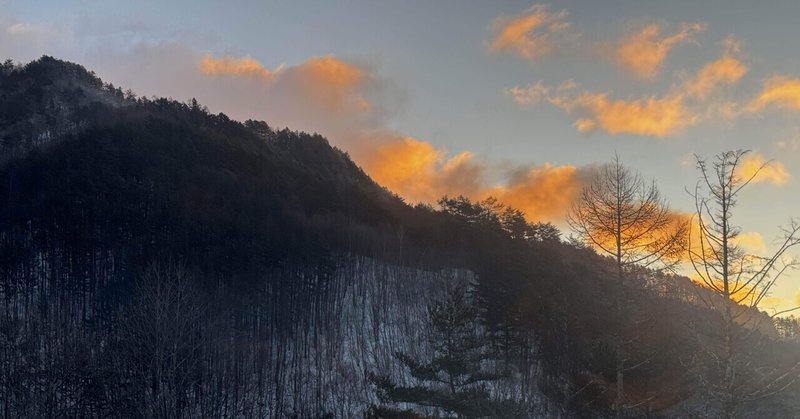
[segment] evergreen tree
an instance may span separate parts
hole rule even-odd
[[[490,346],[490,338],[482,329],[479,312],[468,300],[466,287],[458,286],[449,291],[445,300],[428,307],[431,332],[430,343],[434,353],[430,360],[422,362],[405,353],[397,352],[396,357],[408,370],[417,384],[407,386],[394,383],[386,376],[370,375],[370,380],[376,384],[379,398],[384,402],[407,403],[429,408],[457,417],[513,417],[520,406],[513,401],[493,399],[487,385],[491,382],[503,379],[507,373],[491,369],[500,361]],[[370,409],[371,417],[412,417],[410,411],[396,411],[383,407]]]

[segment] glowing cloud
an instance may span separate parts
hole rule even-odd
[[[297,85],[296,87],[303,90],[308,97],[312,97],[317,104],[329,110],[337,110],[343,107],[350,107],[358,112],[370,111],[371,105],[359,91],[365,80],[365,73],[358,67],[329,56],[311,58],[302,65],[287,70],[287,77],[291,77]]]
[[[800,79],[794,79],[783,76],[773,76],[765,82],[762,90],[756,99],[750,105],[749,110],[753,111],[757,111],[769,105],[774,105],[782,109],[795,110],[800,110]]]
[[[771,183],[775,185],[784,185],[789,181],[790,175],[782,163],[775,161],[767,161],[762,155],[755,153],[750,153],[741,161],[737,175],[743,179],[749,179],[754,176],[752,183]]]
[[[735,240],[735,245],[740,246],[743,250],[749,254],[760,255],[765,254],[767,250],[767,247],[761,234],[757,232],[745,232],[738,235]]]
[[[550,11],[547,5],[537,4],[527,9],[520,15],[513,17],[501,17],[495,20],[491,25],[495,33],[494,39],[487,45],[491,53],[512,52],[529,61],[551,53],[558,47],[554,36],[566,29],[571,25],[565,20],[568,13],[564,10],[555,13]]]
[[[732,38],[728,38],[725,42],[725,50],[720,58],[703,66],[701,70],[686,84],[685,89],[686,94],[697,99],[705,99],[713,91],[721,85],[728,85],[737,83],[748,71],[747,67],[736,57],[740,49],[738,42]]]
[[[448,158],[445,152],[426,142],[411,138],[399,138],[387,139],[362,161],[364,169],[374,180],[411,202],[434,203],[444,195],[463,195],[476,200],[494,197],[500,202],[523,211],[529,220],[540,220],[557,221],[563,218],[574,197],[590,174],[589,169],[570,166],[556,166],[546,163],[540,166],[518,168],[506,174],[503,183],[491,186],[488,180],[489,168],[468,151],[462,152]]]
[[[701,23],[682,24],[680,30],[670,35],[662,35],[662,27],[657,24],[649,24],[638,31],[625,37],[618,42],[615,53],[617,61],[622,67],[641,78],[650,79],[656,76],[671,49],[681,43],[693,41],[695,35],[705,29],[706,25]]]
[[[580,190],[588,176],[585,169],[579,169],[571,165],[557,166],[546,163],[540,166],[525,168],[517,170],[513,173],[506,185],[488,188],[480,192],[479,197],[483,198],[493,196],[506,205],[522,210],[530,220],[559,220],[563,218],[576,195]]]
[[[467,150],[451,155],[427,142],[395,133],[380,124],[381,109],[366,97],[376,85],[375,77],[363,68],[330,56],[312,58],[297,66],[281,66],[271,71],[251,58],[215,58],[204,56],[196,69],[205,77],[216,77],[239,83],[234,86],[244,93],[256,95],[271,108],[266,110],[274,114],[283,109],[296,120],[300,118],[305,124],[292,124],[308,127],[310,122],[314,123],[337,144],[344,147],[374,180],[410,202],[434,203],[444,195],[464,195],[476,200],[495,195],[500,201],[523,210],[531,220],[558,220],[563,217],[575,191],[580,187],[580,168],[546,165],[507,172],[499,186],[490,185],[487,166]],[[554,91],[561,92],[574,87],[574,83],[564,83]],[[520,92],[520,101],[524,95],[534,94],[530,92]]]
[[[582,116],[575,123],[576,128],[581,132],[587,132],[599,128],[611,134],[631,134],[644,136],[663,137],[670,135],[693,123],[695,118],[684,105],[682,98],[678,96],[670,96],[661,98],[653,97],[631,100],[611,99],[605,94],[586,92],[575,97],[561,96],[551,98],[551,103],[571,113],[577,113]]]
[[[279,66],[275,71],[267,69],[256,61],[248,57],[240,58],[223,57],[218,59],[205,55],[197,68],[205,76],[232,76],[256,78],[268,85],[274,85],[274,91],[289,90],[326,111],[338,112],[347,109],[361,112],[371,110],[371,104],[360,92],[367,77],[364,71],[357,66],[340,60],[332,56],[314,57],[297,66]]]
[[[274,77],[275,73],[265,68],[259,63],[249,57],[240,58],[224,57],[217,59],[209,55],[205,55],[199,65],[199,69],[202,74],[210,76],[225,75],[250,76],[259,77],[268,81]]]
[[[417,202],[434,203],[444,195],[461,195],[472,196],[480,187],[484,170],[483,166],[474,160],[474,156],[469,152],[462,152],[448,159],[443,151],[434,147],[429,143],[412,138],[396,138],[376,148],[375,152],[363,159],[364,170],[377,182],[410,201]]]
[[[736,115],[738,110],[730,108],[727,103],[709,103],[708,98],[722,86],[736,83],[747,73],[747,67],[735,56],[738,52],[738,45],[734,39],[727,39],[722,57],[703,66],[694,76],[674,85],[662,96],[653,95],[628,99],[613,99],[609,93],[585,92],[574,95],[573,91],[577,85],[571,80],[553,88],[544,85],[541,81],[527,86],[517,86],[504,90],[505,95],[521,106],[533,105],[544,101],[577,116],[573,126],[580,132],[588,132],[599,130],[612,134],[626,134],[662,138],[678,133],[687,127],[699,123],[708,113],[708,109],[716,110],[718,115]]]

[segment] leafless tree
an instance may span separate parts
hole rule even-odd
[[[615,312],[618,317],[622,317],[622,295],[624,275],[634,267],[657,268],[669,268],[675,265],[685,251],[687,232],[687,223],[669,209],[654,182],[648,183],[638,172],[627,169],[616,155],[614,160],[600,168],[592,181],[582,189],[570,210],[567,220],[570,226],[584,242],[603,254],[613,257],[616,263],[618,284],[614,297]],[[627,363],[621,331],[617,331],[615,346],[616,358],[616,395],[615,410],[618,417],[622,414],[625,400],[624,387],[624,374]]]
[[[721,417],[734,418],[742,405],[774,394],[790,385],[797,376],[797,365],[781,368],[767,366],[755,353],[763,336],[763,329],[773,327],[769,317],[758,311],[758,304],[769,295],[770,290],[783,273],[796,266],[797,262],[787,258],[787,251],[800,243],[800,225],[794,219],[784,228],[772,255],[759,256],[746,253],[736,240],[742,230],[731,221],[740,192],[755,179],[767,163],[751,173],[742,173],[741,164],[748,151],[736,150],[717,155],[711,164],[696,156],[700,179],[692,195],[695,199],[696,213],[690,240],[691,244],[689,255],[694,272],[711,293],[701,299],[709,308],[718,313],[721,325],[709,328],[720,332],[702,345],[712,363],[712,371],[701,376],[710,395],[719,403]]]
[[[121,356],[125,357],[123,364],[132,369],[130,373],[142,390],[141,397],[135,404],[140,416],[154,418],[178,418],[188,416],[188,395],[201,377],[198,371],[203,346],[204,309],[200,294],[183,268],[173,264],[153,264],[135,283],[135,299],[125,312],[125,321],[121,331],[125,352]]]

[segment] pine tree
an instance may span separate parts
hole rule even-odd
[[[459,286],[449,291],[445,300],[428,307],[431,331],[430,342],[434,354],[430,360],[422,362],[405,353],[399,352],[394,355],[407,368],[417,385],[398,385],[386,376],[370,375],[370,379],[377,387],[379,399],[384,402],[395,403],[406,403],[428,408],[458,417],[513,417],[521,406],[510,400],[494,400],[486,384],[506,377],[505,371],[493,371],[489,367],[498,363],[498,358],[490,348],[490,338],[482,330],[479,312],[468,300],[465,286]],[[414,417],[412,411],[397,411],[381,407],[371,409],[372,417]]]

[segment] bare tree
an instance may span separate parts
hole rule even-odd
[[[622,296],[624,275],[634,267],[657,268],[669,268],[678,262],[685,249],[687,225],[669,209],[665,201],[661,196],[654,182],[648,183],[638,172],[629,170],[616,155],[612,162],[601,167],[594,179],[582,189],[570,210],[567,220],[570,226],[584,242],[600,252],[614,258],[617,270],[617,287],[614,297],[615,313],[621,321],[622,313]],[[621,331],[617,331],[615,346],[616,358],[616,395],[615,410],[618,417],[622,414],[625,400],[624,387],[624,374],[627,363]]]
[[[197,384],[200,376],[198,369],[202,360],[201,351],[204,344],[203,332],[205,304],[201,301],[200,294],[191,278],[181,266],[172,264],[153,264],[135,283],[135,299],[127,309],[121,333],[125,345],[121,354],[135,381],[143,391],[135,405],[139,415],[143,417],[159,418],[191,416],[188,397]]]
[[[796,261],[786,259],[787,251],[800,243],[800,225],[793,219],[785,229],[774,251],[770,256],[749,255],[737,243],[741,228],[732,223],[733,212],[742,189],[754,180],[767,163],[751,173],[742,173],[740,166],[748,151],[736,150],[717,155],[711,164],[696,156],[700,179],[693,194],[696,206],[696,233],[692,229],[689,258],[696,275],[711,293],[700,298],[709,308],[718,313],[721,324],[710,328],[719,332],[710,341],[704,342],[703,347],[711,361],[712,371],[701,376],[711,396],[719,403],[721,416],[727,418],[735,417],[740,407],[748,403],[774,394],[790,385],[797,376],[795,370],[797,366],[782,369],[757,364],[766,360],[758,359],[755,353],[762,338],[763,327],[773,327],[769,317],[758,311],[758,305],[769,293],[771,288],[785,271],[796,266]]]

